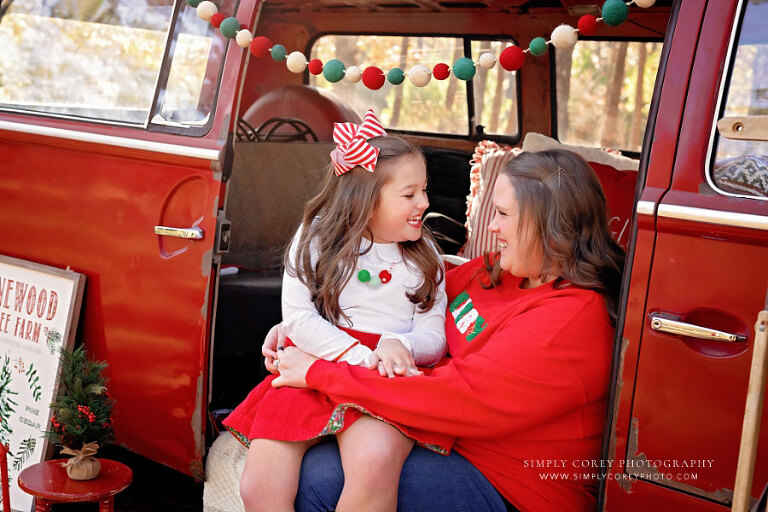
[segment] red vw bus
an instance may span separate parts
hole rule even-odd
[[[574,46],[526,53],[522,65],[509,71],[496,62],[510,44],[525,48],[563,23],[575,27],[583,15],[602,17],[601,0],[216,0],[216,12],[238,19],[239,29],[270,40],[268,55],[256,55],[198,15],[197,0],[107,0],[91,2],[11,0],[0,5],[0,254],[81,272],[87,279],[78,337],[95,357],[109,361],[110,392],[116,401],[114,428],[119,445],[202,480],[206,451],[215,437],[217,420],[264,376],[259,347],[265,331],[280,319],[280,256],[329,152],[332,122],[355,120],[370,106],[380,113],[386,128],[418,143],[427,156],[433,226],[446,253],[484,249],[478,199],[470,194],[470,180],[485,152],[563,146],[580,152],[593,164],[609,197],[615,234],[628,253],[614,361],[603,465],[594,474],[601,479],[601,510],[726,510],[732,501],[757,316],[765,306],[768,270],[768,4],[759,0],[666,0],[629,2],[627,21],[599,20],[594,31],[583,30]],[[425,87],[387,82],[379,89],[286,66],[285,55],[294,52],[324,63],[337,58],[347,67],[392,69],[452,62],[465,55],[477,65],[472,80],[433,78]],[[768,434],[762,429],[751,495],[758,497],[768,479]],[[479,65],[483,54],[495,57],[491,67]]]

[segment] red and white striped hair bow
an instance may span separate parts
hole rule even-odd
[[[370,172],[374,172],[380,149],[374,147],[366,141],[371,138],[387,134],[371,108],[366,113],[362,124],[358,125],[350,123],[334,123],[333,139],[337,146],[330,154],[331,159],[336,175],[339,176],[358,166]]]

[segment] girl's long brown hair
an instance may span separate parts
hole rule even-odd
[[[501,171],[498,179],[509,179],[514,189],[521,219],[528,219],[535,228],[534,246],[538,241],[543,252],[543,265],[541,278],[556,276],[554,285],[559,286],[568,283],[597,291],[604,297],[612,322],[616,320],[625,254],[611,235],[605,196],[599,181],[591,167],[581,156],[566,150],[550,150],[537,152],[523,152],[509,162]],[[491,287],[500,284],[499,258],[486,253],[484,260]]]
[[[294,259],[286,250],[283,263],[289,275],[296,277],[309,289],[312,299],[319,314],[337,326],[342,318],[351,325],[349,318],[339,306],[339,294],[356,271],[360,247],[364,235],[373,241],[373,235],[368,228],[368,221],[378,203],[381,189],[389,181],[401,158],[412,157],[425,159],[417,147],[396,136],[370,138],[369,143],[380,150],[375,171],[370,172],[358,167],[338,177],[331,166],[327,169],[322,191],[305,206],[302,222],[302,231]],[[407,293],[407,297],[423,311],[428,311],[434,305],[439,284],[443,278],[443,269],[440,258],[435,249],[436,245],[428,229],[423,227],[420,240],[399,242],[401,254],[406,264],[419,270],[423,275],[423,281],[417,289]],[[319,256],[313,268],[310,255],[310,244]]]

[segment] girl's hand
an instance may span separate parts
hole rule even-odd
[[[271,373],[276,375],[279,373],[277,366],[274,365],[274,362],[278,357],[276,350],[282,350],[285,345],[285,334],[282,328],[282,324],[277,324],[270,329],[265,338],[262,347],[262,354],[265,358],[264,363],[267,370]]]
[[[273,364],[279,369],[279,376],[272,381],[272,386],[277,388],[285,386],[300,388],[306,388],[306,374],[313,363],[318,359],[296,347],[288,347],[283,350],[279,350],[277,359]]]
[[[381,375],[392,378],[396,375],[411,376],[424,374],[416,366],[412,354],[399,340],[391,338],[385,338],[379,342],[378,347],[373,352],[369,359],[369,369],[378,369]]]

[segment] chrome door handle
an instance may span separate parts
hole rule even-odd
[[[184,228],[179,228],[163,226],[155,226],[154,229],[155,234],[165,236],[169,236],[187,239],[200,240],[204,238],[204,231],[200,228],[196,227]]]
[[[669,315],[653,313],[650,317],[651,328],[655,331],[670,334],[676,334],[701,339],[731,342],[745,342],[748,338],[742,335],[730,333],[683,322]]]

